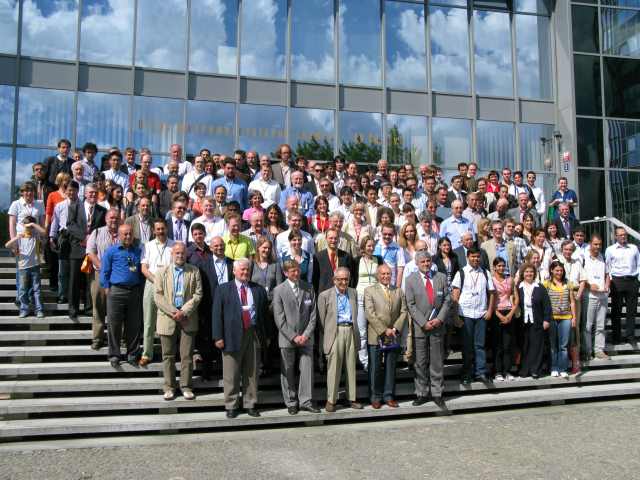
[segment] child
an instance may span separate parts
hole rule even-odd
[[[12,248],[14,252],[18,257],[19,283],[20,318],[24,318],[28,316],[29,312],[29,290],[32,290],[35,306],[37,318],[44,318],[43,308],[40,297],[40,269],[39,262],[40,236],[46,236],[46,230],[38,224],[33,216],[26,216],[23,221],[24,230],[6,243],[5,248]]]

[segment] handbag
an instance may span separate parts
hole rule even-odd
[[[393,337],[393,336],[382,335],[378,337],[378,346],[381,351],[391,351],[400,349],[400,337],[398,336]]]
[[[89,274],[93,273],[94,269],[93,264],[88,254],[86,254],[81,265],[80,270],[82,273]]]

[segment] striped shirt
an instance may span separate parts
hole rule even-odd
[[[89,235],[86,248],[88,253],[91,253],[96,255],[100,261],[102,261],[102,257],[105,251],[111,246],[118,243],[118,239],[117,230],[113,236],[109,231],[106,225],[95,230]]]
[[[551,280],[548,280],[543,283],[548,292],[552,307],[553,317],[556,320],[564,320],[572,318],[570,299],[570,292],[569,285],[565,283],[564,285],[558,286],[554,284]]]

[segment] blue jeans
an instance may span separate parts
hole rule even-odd
[[[486,334],[486,321],[483,317],[479,318],[462,317],[464,322],[463,331],[463,376],[470,377],[484,375],[486,372],[485,334]]]
[[[568,367],[568,355],[567,350],[571,329],[571,321],[567,319],[568,320],[552,320],[550,323],[550,327],[549,331],[551,348],[551,371],[566,372]]]
[[[368,369],[369,375],[370,401],[385,401],[394,400],[395,392],[395,378],[397,357],[399,350],[394,350],[382,352],[377,345],[368,345],[369,359],[369,365]],[[381,381],[384,377],[384,387],[381,388]],[[384,356],[384,365],[380,362]]]
[[[20,313],[29,312],[29,301],[30,293],[32,293],[35,305],[36,312],[42,312],[43,309],[40,297],[40,266],[35,266],[30,268],[19,270],[19,287]]]

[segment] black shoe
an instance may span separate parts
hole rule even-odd
[[[463,377],[461,382],[463,386],[464,385],[471,385],[472,381],[471,377],[464,376],[466,377]]]
[[[57,302],[57,304],[63,304],[68,303],[68,299],[66,297],[60,296],[62,297],[58,297]]]
[[[91,349],[97,351],[101,349],[104,345],[105,344],[101,341],[93,341],[91,345]]]
[[[413,406],[420,406],[428,402],[428,397],[424,396],[417,396],[417,397],[412,403]]]
[[[68,315],[70,320],[75,321],[79,320],[78,319],[78,315],[77,312],[71,311],[70,310]]]
[[[484,383],[490,383],[491,380],[484,374],[483,374],[475,377],[475,380]]]
[[[128,363],[132,366],[137,368],[139,367],[138,358],[135,356],[129,356],[127,360],[127,364]]]
[[[210,365],[207,366],[202,366],[201,369],[201,378],[206,381],[210,381],[213,378],[212,369]]]
[[[85,309],[83,313],[85,316],[92,317],[93,315],[93,310],[91,309],[87,310]]]
[[[113,357],[109,359],[111,367],[114,368],[118,368],[120,365],[120,359],[116,358],[117,357]]]
[[[230,419],[236,418],[238,415],[238,410],[236,409],[232,409],[230,410],[226,410],[226,417]]]
[[[288,406],[288,411],[289,415],[295,415],[297,414],[299,410],[297,406],[290,406],[289,408]]]
[[[634,336],[627,336],[625,340],[626,340],[627,343],[632,344],[636,343],[636,340]]]
[[[436,405],[440,408],[442,409],[446,409],[447,408],[444,400],[442,396],[436,396],[438,397],[433,397],[433,400]]]
[[[257,409],[253,408],[249,408],[246,413],[250,416],[253,417],[260,417],[261,415],[259,411]]]
[[[300,410],[305,411],[312,413],[320,413],[320,409],[316,407],[312,404],[307,404],[309,405],[303,405],[299,407]]]

